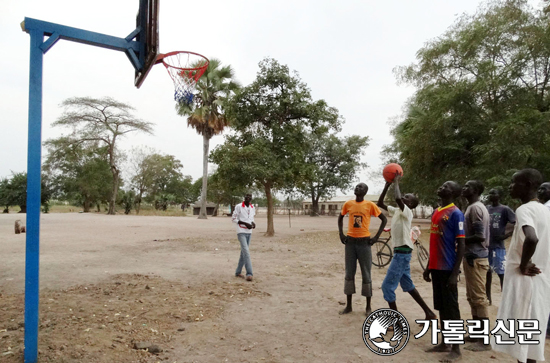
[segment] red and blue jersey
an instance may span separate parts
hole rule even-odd
[[[465,238],[464,225],[464,214],[453,203],[445,207],[436,209],[432,217],[430,236],[430,252],[428,269],[445,270],[449,271],[453,269],[456,262],[456,238]]]

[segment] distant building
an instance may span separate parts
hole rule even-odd
[[[340,196],[334,197],[329,200],[319,201],[319,215],[338,215],[341,211],[343,206],[346,201],[355,199],[355,195],[350,195],[348,196]],[[420,204],[412,211],[414,218],[422,218],[420,219],[430,218],[433,211],[433,207]],[[311,200],[304,200],[302,203],[303,210],[305,215],[310,215],[312,208],[312,204]],[[373,195],[366,194],[364,199],[377,203],[380,196],[379,194]]]
[[[216,209],[217,203],[207,202],[207,206],[206,207],[207,211],[207,215],[212,216],[218,216],[231,215],[231,206],[225,205],[219,205],[217,211]],[[193,211],[193,215],[199,215],[200,213],[201,204],[202,203],[198,202],[191,206]]]
[[[338,215],[342,209],[343,206],[346,201],[356,199],[355,195],[350,195],[348,196],[337,196],[330,199],[326,200],[319,201],[319,215]],[[302,203],[303,208],[306,215],[310,214],[312,209],[312,203],[311,199],[309,200],[304,200]],[[376,203],[380,196],[379,194],[375,195],[371,195],[367,194],[364,199]]]

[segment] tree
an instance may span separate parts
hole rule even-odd
[[[223,132],[224,128],[228,125],[228,121],[224,114],[223,105],[226,99],[239,88],[238,83],[233,80],[234,72],[230,66],[221,67],[221,61],[213,57],[210,61],[207,69],[203,75],[198,81],[196,87],[197,93],[194,98],[195,102],[190,104],[180,103],[177,106],[178,115],[188,116],[187,121],[188,126],[196,130],[197,133],[203,137],[203,173],[201,195],[201,208],[198,219],[206,219],[206,205],[207,193],[209,142],[212,137]]]
[[[220,205],[223,204],[230,205],[232,211],[236,203],[240,202],[245,194],[251,191],[246,186],[240,185],[230,182],[219,173],[216,171],[208,177],[208,186],[207,200],[216,204],[213,214],[215,215],[218,210]],[[202,184],[202,178],[198,178],[194,185],[195,190],[198,191],[197,196],[199,195]]]
[[[153,172],[151,169],[151,164],[147,161],[150,155],[156,153],[155,149],[144,147],[139,148],[137,147],[133,147],[130,153],[130,164],[131,174],[130,178],[132,186],[137,192],[135,203],[136,214],[139,214],[143,198],[146,193],[148,187],[152,184]]]
[[[152,135],[152,123],[143,121],[132,115],[133,107],[115,100],[109,97],[98,99],[86,97],[67,98],[61,105],[64,109],[63,115],[54,122],[52,126],[63,126],[72,128],[72,133],[66,138],[70,144],[85,144],[102,145],[106,147],[112,179],[111,191],[108,214],[115,214],[115,206],[119,187],[121,182],[119,164],[120,153],[116,141],[120,138],[131,132],[141,131]]]
[[[313,101],[309,90],[296,73],[291,74],[287,66],[279,64],[276,60],[268,58],[260,62],[260,69],[254,82],[237,93],[227,105],[227,113],[231,120],[236,133],[226,137],[224,144],[217,147],[211,154],[211,160],[218,165],[218,172],[229,183],[245,186],[256,184],[264,190],[268,203],[268,222],[266,236],[273,236],[275,232],[273,221],[273,191],[278,189],[293,188],[297,181],[304,164],[305,152],[304,143],[306,134],[331,129],[338,130],[341,120],[336,109],[328,106],[324,100]]]
[[[126,215],[130,214],[131,210],[134,206],[136,199],[136,195],[134,191],[132,190],[128,190],[126,191],[123,190],[119,191],[119,199],[120,203],[124,208],[124,212]]]
[[[2,213],[9,213],[9,206],[10,208],[9,201],[9,180],[7,177],[3,177],[5,178],[0,179],[0,206],[3,206],[4,208]]]
[[[9,206],[20,206],[20,213],[26,213],[27,199],[27,173],[22,172],[20,173],[13,173],[11,178],[5,178],[0,181],[0,203],[5,207],[3,213],[9,213]],[[41,182],[41,203],[47,211],[47,205],[51,197],[51,190],[48,182],[49,178],[43,174]]]
[[[312,209],[311,216],[319,216],[319,208],[318,203],[321,198],[329,198],[333,196],[338,189],[343,190],[347,190],[354,182],[359,169],[367,167],[366,163],[361,162],[361,156],[364,155],[364,149],[368,146],[369,138],[356,135],[340,138],[333,134],[323,133],[312,133],[308,135],[305,143],[306,147],[305,160],[303,171],[300,182],[297,186],[298,190],[305,195],[310,197],[312,201]]]
[[[550,175],[550,19],[541,11],[532,9],[526,1],[512,0],[490,2],[482,5],[476,14],[463,16],[441,36],[427,43],[417,54],[417,62],[409,66],[397,68],[397,74],[400,80],[417,88],[416,93],[408,103],[403,118],[393,127],[394,143],[385,149],[386,160],[400,163],[404,167],[403,189],[417,192],[425,203],[434,203],[436,187],[446,180],[465,181],[471,179],[485,180],[488,187],[506,187],[514,170],[531,167],[541,170],[545,175]]]
[[[48,152],[44,166],[44,171],[51,176],[54,192],[62,199],[71,201],[82,206],[85,213],[90,212],[92,206],[109,201],[111,192],[112,178],[106,146],[98,146],[99,143],[75,143],[71,138],[61,137],[44,142]]]

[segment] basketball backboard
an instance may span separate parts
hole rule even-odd
[[[135,40],[139,43],[139,53],[138,57],[142,67],[140,70],[136,70],[135,75],[135,86],[139,89],[149,72],[155,63],[159,50],[159,4],[160,0],[139,0],[140,5],[136,20],[136,28],[140,30]]]

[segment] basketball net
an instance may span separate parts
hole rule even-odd
[[[190,105],[194,99],[194,90],[197,82],[207,69],[210,61],[205,57],[199,54],[185,51],[177,51],[164,54],[160,54],[157,59],[157,63],[161,62],[167,70],[174,83],[175,90],[174,94],[174,98],[176,102]]]

